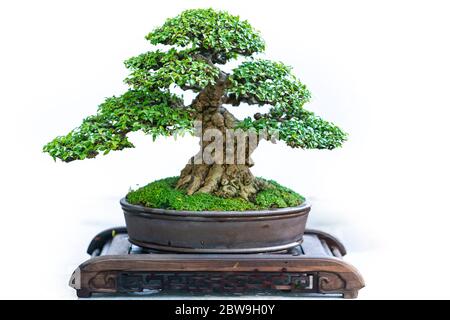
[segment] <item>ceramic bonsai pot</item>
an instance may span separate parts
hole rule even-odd
[[[224,211],[181,211],[151,208],[130,204],[124,197],[120,202],[124,212],[130,242],[139,246],[151,249],[179,252],[214,253],[251,253],[277,251],[295,247],[301,243],[310,207],[308,203],[295,207],[268,210],[239,212],[235,211],[228,212]]]

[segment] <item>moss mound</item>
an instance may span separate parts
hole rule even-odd
[[[179,177],[171,177],[155,181],[145,186],[133,191],[129,192],[126,198],[129,203],[143,206],[153,208],[194,211],[235,211],[262,210],[272,208],[280,208],[298,206],[305,200],[302,196],[287,188],[280,185],[274,181],[257,178],[265,181],[266,188],[260,191],[251,201],[247,201],[241,198],[224,198],[209,194],[203,193],[188,195],[182,190],[177,190],[175,187]]]

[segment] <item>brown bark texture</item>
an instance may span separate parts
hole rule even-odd
[[[249,146],[249,142],[244,144],[245,150],[237,150],[243,146],[237,143],[238,139],[228,140],[226,131],[234,129],[238,121],[226,108],[222,106],[224,93],[228,84],[227,76],[222,72],[215,85],[209,85],[198,94],[192,104],[197,113],[197,123],[201,123],[201,128],[195,133],[200,139],[200,151],[190,159],[185,167],[181,172],[177,188],[186,190],[187,194],[202,193],[208,193],[227,198],[239,197],[250,201],[263,186],[263,182],[253,176],[249,168],[253,165],[250,156],[253,151]],[[205,161],[204,152],[211,144],[215,137],[205,140],[205,131],[220,133],[223,138],[220,142],[222,146],[222,152],[215,154],[218,150],[212,151],[215,161]],[[238,156],[239,152],[244,155],[245,160]],[[233,155],[231,162],[226,154]]]

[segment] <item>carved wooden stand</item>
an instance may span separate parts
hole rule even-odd
[[[105,230],[93,239],[88,249],[91,258],[79,266],[74,272],[70,280],[70,286],[77,290],[78,297],[88,298],[93,293],[121,294],[130,293],[169,293],[226,294],[275,294],[279,293],[300,295],[323,294],[321,295],[338,294],[346,298],[357,298],[358,290],[364,287],[364,282],[358,270],[341,259],[346,253],[344,246],[334,237],[321,231],[307,230],[301,245],[288,251],[272,253],[246,254],[178,254],[146,250],[129,243],[125,227]]]

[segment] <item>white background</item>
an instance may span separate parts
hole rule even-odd
[[[312,91],[313,99],[308,108],[345,129],[351,136],[342,149],[331,151],[305,151],[291,149],[282,144],[263,144],[255,153],[254,174],[275,179],[308,197],[313,205],[308,226],[330,231],[340,237],[348,247],[347,260],[357,267],[366,279],[367,287],[360,292],[360,298],[448,298],[449,276],[449,175],[450,41],[450,8],[447,1],[320,1],[224,1],[181,0],[177,1],[19,1],[1,1],[0,8],[0,181],[1,209],[0,226],[0,298],[75,298],[74,292],[67,284],[70,275],[77,265],[87,258],[85,250],[92,236],[103,229],[125,224],[118,201],[133,186],[168,176],[177,175],[189,157],[196,152],[197,144],[194,138],[162,139],[153,144],[150,138],[135,133],[132,138],[137,147],[96,159],[69,163],[55,162],[40,150],[45,143],[77,126],[85,116],[95,113],[96,107],[104,98],[127,90],[122,80],[128,74],[121,61],[152,48],[143,37],[163,21],[187,8],[208,7],[221,8],[247,19],[261,32],[267,43],[267,58],[284,61]]]

